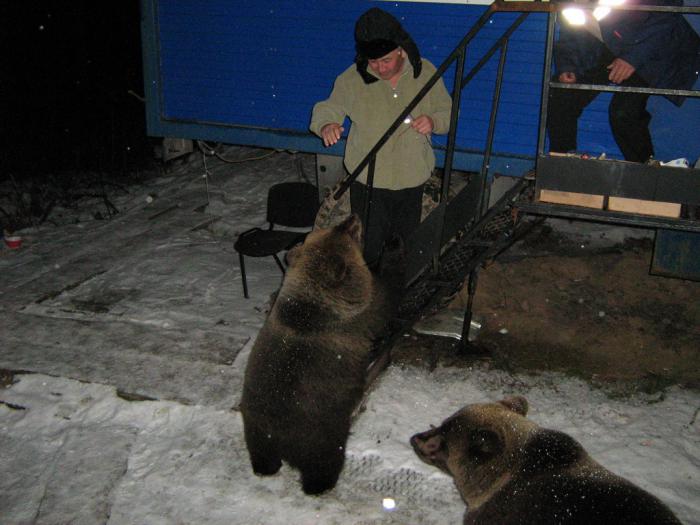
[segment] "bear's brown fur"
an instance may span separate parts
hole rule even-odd
[[[366,375],[374,342],[381,334],[394,309],[392,295],[383,283],[369,271],[362,256],[361,223],[357,215],[353,215],[332,229],[320,229],[309,234],[304,243],[288,253],[289,268],[270,312],[256,340],[247,364],[241,403],[246,443],[254,472],[260,475],[271,475],[278,471],[283,460],[301,471],[303,490],[308,494],[319,494],[334,487],[342,469],[352,413],[361,400],[366,386]]]
[[[468,405],[444,421],[441,426],[413,436],[410,441],[417,455],[425,462],[451,475],[467,507],[463,523],[472,525],[511,524],[529,525],[582,524],[681,524],[670,509],[654,496],[611,472],[593,460],[576,440],[561,432],[541,428],[525,417],[528,409],[527,399],[513,396],[496,403]]]

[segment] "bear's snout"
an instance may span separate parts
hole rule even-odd
[[[440,432],[440,429],[432,429],[430,430],[416,434],[410,438],[410,442],[416,454],[424,461],[429,464],[437,466],[444,466],[447,458],[446,452],[446,444],[444,439]]]

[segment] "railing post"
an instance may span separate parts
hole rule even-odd
[[[553,48],[553,44],[556,20],[558,15],[558,11],[548,13],[548,19],[543,77],[541,106],[537,148],[537,156],[538,158],[544,154],[545,137],[547,121],[549,96],[549,87],[551,76]]]
[[[489,172],[490,157],[492,152],[495,133],[496,122],[503,80],[503,76],[508,43],[508,38],[502,42],[493,98],[486,144],[480,174],[480,193],[478,217],[482,217],[488,207],[489,192],[487,183]]]
[[[453,86],[452,99],[449,128],[442,180],[440,194],[440,203],[446,202],[449,192],[456,139],[457,124],[458,120],[462,88],[462,78],[468,45],[464,42],[464,46],[460,48],[456,60],[456,68]],[[444,228],[445,215],[440,222],[437,234],[440,240],[433,254],[432,267],[435,273],[438,268],[438,261],[440,253]]]
[[[367,245],[368,234],[370,230],[370,223],[369,223],[372,201],[373,187],[376,159],[376,153],[370,157],[367,172],[366,191],[363,214],[363,227],[365,243],[363,252],[366,260],[367,256],[368,243]]]
[[[461,81],[467,52],[466,43],[463,49],[461,48],[456,60],[456,68],[452,96],[452,103],[444,166],[444,172],[440,195],[440,202],[444,202],[448,195],[456,141],[456,135],[461,97],[462,88],[463,86]]]
[[[489,124],[487,140],[482,163],[479,182],[480,183],[478,209],[477,217],[482,218],[488,209],[488,203],[490,195],[487,183],[490,159],[494,140],[496,121],[497,117],[508,45],[509,41],[507,37],[501,44],[500,54]],[[478,268],[476,268],[469,273],[468,290],[468,299],[464,314],[460,344],[462,349],[466,349],[468,345],[468,336],[473,314],[472,312],[474,296],[476,292],[476,286],[478,279]]]

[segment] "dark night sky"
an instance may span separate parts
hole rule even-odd
[[[3,102],[6,106],[2,126],[4,137],[3,172],[46,172],[79,169],[89,170],[120,171],[142,162],[151,152],[145,133],[144,105],[130,91],[143,95],[139,0],[82,1],[42,0],[23,1],[5,0],[0,8],[4,44],[3,73],[0,79]]]

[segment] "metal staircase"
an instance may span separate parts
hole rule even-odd
[[[550,156],[544,152],[548,93],[551,88],[596,89],[603,91],[632,91],[663,95],[670,90],[583,85],[563,85],[550,81],[555,22],[562,5],[548,2],[499,1],[492,3],[423,88],[398,117],[355,170],[342,181],[335,195],[337,200],[364,169],[368,169],[369,200],[363,216],[365,225],[371,211],[371,192],[376,154],[431,88],[452,64],[457,64],[452,95],[452,108],[439,203],[406,243],[408,258],[406,293],[401,304],[395,329],[382,346],[384,353],[375,367],[388,364],[388,353],[393,343],[423,315],[442,306],[468,282],[468,298],[461,339],[463,347],[467,346],[472,304],[477,284],[478,271],[484,262],[497,256],[547,217],[555,216],[642,227],[700,233],[700,221],[654,217],[543,203],[536,198],[542,189],[600,194],[660,201],[688,202],[689,196],[700,206],[700,170],[656,167],[610,160],[600,161]],[[537,153],[534,172],[523,175],[511,189],[489,207],[490,180],[488,170],[491,156],[509,38],[532,12],[549,12]],[[480,172],[473,174],[458,194],[448,199],[454,154],[457,117],[462,89],[498,51],[498,65],[489,124]],[[468,45],[494,14],[499,12],[521,12],[519,16],[468,73],[464,75],[464,63]],[[634,6],[621,9],[654,10],[699,14],[700,8]],[[672,94],[700,97],[700,92],[674,90]]]

